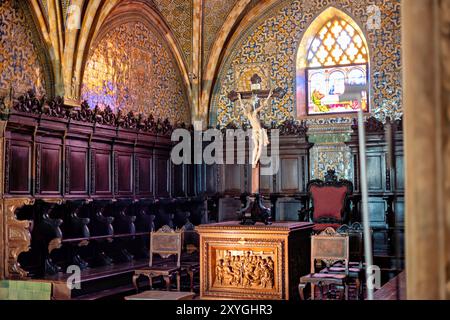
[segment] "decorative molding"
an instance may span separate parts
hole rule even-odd
[[[7,268],[5,276],[9,278],[13,277],[24,278],[28,276],[28,272],[22,269],[18,260],[18,258],[21,253],[29,251],[31,243],[31,237],[30,230],[31,222],[27,220],[21,221],[17,219],[16,210],[22,206],[34,204],[34,199],[5,199],[3,205],[6,218],[6,224],[5,229],[6,236]]]
[[[91,187],[90,191],[91,195],[95,194],[96,192],[96,151],[93,149],[91,149],[90,152],[90,159],[91,177]]]
[[[119,171],[118,173],[119,167],[119,157],[117,152],[115,150],[112,155],[113,157],[113,176],[114,190],[113,188],[114,195],[117,195],[119,192],[119,185],[118,187],[119,181]]]
[[[65,153],[65,177],[64,181],[65,185],[65,193],[68,194],[70,193],[70,178],[71,180],[70,173],[70,161],[69,157],[71,148],[69,147],[71,146],[66,146]]]
[[[5,193],[9,193],[10,191],[10,143],[9,139],[6,139],[5,148],[5,159],[4,169],[5,174],[4,187]]]
[[[308,129],[305,121],[300,122],[295,120],[286,120],[286,121],[278,125],[277,127],[280,131],[280,135],[282,136],[287,135],[291,135],[301,137],[306,137]]]
[[[36,173],[35,190],[36,194],[40,194],[41,192],[41,161],[42,145],[40,144],[36,144]]]
[[[135,185],[134,183],[135,189],[135,195],[139,195],[140,191],[140,185],[139,187],[140,181],[140,176],[139,172],[140,170],[139,159],[136,154],[135,152],[134,154],[135,172]]]
[[[274,289],[274,257],[273,253],[269,254],[259,255],[249,251],[245,252],[241,260],[241,256],[236,254],[232,255],[231,251],[227,251],[222,259],[217,259],[215,265],[213,260],[212,265],[216,270],[216,274],[215,281],[213,281],[213,287],[246,288],[261,289]],[[216,249],[216,256],[220,256],[220,252],[223,254],[224,250]]]
[[[365,129],[366,133],[375,133],[384,134],[385,130],[385,128],[384,123],[372,116],[368,118],[367,118],[364,124]],[[357,119],[354,119],[352,127],[353,130],[357,132],[358,130],[358,124]]]
[[[213,269],[216,265],[216,261],[211,260],[213,250],[215,251],[219,248],[229,247],[233,244],[236,251],[253,251],[257,252],[267,250],[273,251],[272,258],[274,264],[273,285],[271,290],[255,290],[251,288],[244,288],[236,286],[224,288],[220,290],[215,284],[216,279],[204,275],[201,282],[201,295],[208,298],[230,298],[238,296],[242,299],[282,299],[285,295],[285,291],[288,284],[284,283],[285,269],[285,264],[288,263],[284,256],[287,244],[285,239],[279,239],[269,238],[265,239],[253,238],[249,235],[249,239],[227,239],[208,235],[204,230],[202,239],[201,248],[201,268],[213,272]],[[266,236],[270,229],[265,232]],[[236,247],[236,241],[238,244]],[[205,275],[208,273],[204,272]]]
[[[119,110],[116,114],[108,107],[102,110],[97,107],[91,109],[87,102],[83,102],[79,108],[75,108],[65,105],[61,96],[51,100],[45,100],[45,97],[38,99],[32,89],[25,94],[19,97],[13,104],[13,110],[17,112],[26,113],[41,116],[45,116],[73,121],[78,121],[97,125],[101,125],[150,133],[157,135],[170,136],[175,128],[190,128],[184,123],[178,123],[173,126],[167,118],[164,120],[158,119],[156,122],[152,114],[145,116],[142,114],[136,114],[132,112],[124,114]]]
[[[385,158],[386,174],[386,189],[387,191],[391,191],[391,169],[389,167],[389,161],[388,156],[387,154]]]

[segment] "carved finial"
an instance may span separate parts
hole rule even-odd
[[[327,182],[334,182],[338,180],[337,177],[336,172],[335,170],[330,168],[327,172],[324,177],[326,183]]]

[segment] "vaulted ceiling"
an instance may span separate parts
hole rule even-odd
[[[218,0],[62,0],[28,0],[20,1],[21,5],[33,18],[39,37],[42,42],[51,75],[53,95],[64,96],[66,103],[76,105],[80,104],[81,87],[86,60],[97,38],[107,26],[119,16],[128,15],[139,15],[145,17],[155,25],[169,46],[181,73],[192,112],[192,119],[206,119],[215,76],[227,49],[235,33],[248,25],[265,10],[279,0],[230,0],[226,1]]]

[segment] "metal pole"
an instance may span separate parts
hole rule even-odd
[[[360,108],[358,112],[358,122],[359,144],[360,168],[360,187],[362,195],[362,218],[364,234],[364,245],[366,269],[366,280],[367,296],[368,300],[373,300],[373,282],[371,284],[373,259],[372,254],[372,242],[370,230],[370,222],[368,208],[368,188],[367,179],[366,156],[366,149],[365,130],[363,116],[363,112]]]

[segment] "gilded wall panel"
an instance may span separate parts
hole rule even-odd
[[[152,114],[155,118],[168,119],[172,122],[184,122],[189,123],[190,119],[189,109],[180,75],[177,68],[174,58],[154,29],[140,22],[128,22],[114,28],[105,34],[96,47],[91,53],[87,62],[82,89],[82,99],[87,101],[92,107],[97,105],[101,108],[108,106],[116,111],[120,110],[125,113],[132,111],[137,113]]]
[[[13,88],[16,96],[24,93],[33,88],[38,96],[44,95],[46,93],[45,89],[44,70],[40,63],[37,49],[31,40],[33,37],[25,16],[21,9],[14,5],[12,0],[0,1],[0,88],[6,89]]]
[[[371,109],[374,116],[383,121],[388,116],[399,119],[402,115],[402,85],[400,49],[401,42],[400,15],[400,0],[302,0],[288,1],[284,0],[280,2],[261,17],[260,21],[252,25],[247,32],[243,33],[235,44],[232,53],[227,57],[221,70],[213,94],[210,117],[211,125],[226,126],[229,122],[245,123],[246,121],[242,116],[233,112],[233,105],[227,96],[230,91],[234,90],[239,82],[234,71],[238,65],[240,69],[247,67],[251,68],[256,64],[269,64],[268,72],[273,87],[280,86],[286,90],[285,96],[280,99],[273,99],[273,112],[267,112],[261,115],[263,121],[268,125],[274,122],[280,123],[289,118],[296,118],[296,61],[299,44],[305,31],[318,15],[330,6],[336,7],[351,16],[356,21],[363,31],[367,39],[370,51],[371,85]],[[376,5],[380,10],[381,16],[379,28],[368,28],[371,17],[370,5]]]

